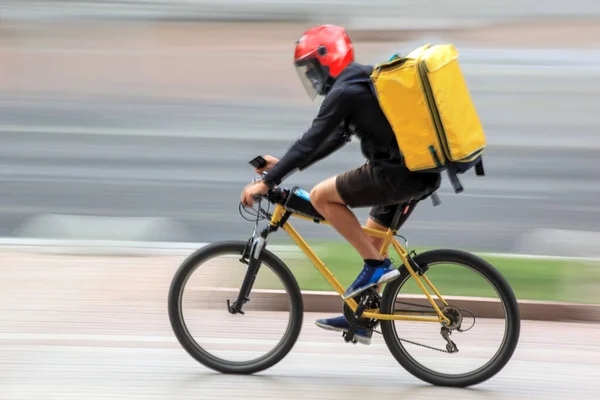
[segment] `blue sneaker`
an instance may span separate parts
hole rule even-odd
[[[337,317],[328,319],[321,319],[316,321],[315,324],[319,327],[326,330],[341,332],[350,332],[351,327],[344,316]],[[355,331],[354,337],[358,342],[362,344],[368,345],[370,344],[373,332],[373,331],[369,329],[367,330],[361,330]]]
[[[392,267],[391,259],[386,258],[383,264],[376,267],[372,267],[365,264],[362,271],[355,281],[349,287],[342,297],[345,300],[356,296],[369,288],[394,280],[400,276],[400,272],[396,269]]]

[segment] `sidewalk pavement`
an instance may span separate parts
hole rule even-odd
[[[0,275],[0,301],[4,304],[3,309],[25,319],[32,306],[39,311],[44,310],[48,311],[69,309],[75,312],[107,312],[111,309],[138,309],[142,312],[166,311],[168,293],[174,274],[184,260],[192,253],[154,254],[130,256],[125,255],[99,256],[80,254],[56,254],[0,249]],[[577,305],[564,303],[525,301],[520,300],[521,311],[523,320],[594,322],[600,322],[600,305]],[[189,281],[186,298],[194,301],[205,300],[206,288],[238,287],[244,272],[244,265],[231,258],[231,267],[224,272],[223,258],[203,266]],[[303,291],[304,312],[339,313],[342,307],[341,299],[333,292],[319,292]],[[287,311],[287,299],[285,295],[262,290],[253,292],[252,309],[265,310]],[[497,318],[499,308],[487,300],[473,299],[463,299],[455,303],[476,313],[477,318]],[[211,307],[226,304],[226,299],[232,297],[231,293],[211,289],[209,296]],[[268,284],[271,289],[280,290],[284,288],[272,273],[265,272],[259,278],[261,285]],[[204,302],[198,303],[199,307],[206,306]],[[423,303],[422,299],[410,300]]]

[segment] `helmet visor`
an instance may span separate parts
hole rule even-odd
[[[319,90],[322,85],[322,81],[313,64],[309,63],[303,63],[305,64],[295,66],[296,72],[297,72],[301,82],[311,100],[312,101],[317,97]]]
[[[317,59],[309,55],[309,56],[296,60],[294,64],[301,81],[311,100],[315,99],[317,95],[325,95],[325,87],[328,75],[326,68],[323,68]]]

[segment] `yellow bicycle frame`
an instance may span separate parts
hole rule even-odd
[[[373,229],[363,226],[362,229],[368,236],[381,238],[385,239],[379,254],[386,254],[388,248],[391,243],[400,257],[404,265],[415,280],[439,316],[435,317],[415,316],[399,314],[382,314],[379,309],[373,309],[365,310],[362,316],[369,319],[388,320],[399,320],[433,322],[437,322],[449,324],[450,320],[443,314],[421,281],[418,275],[411,266],[408,260],[408,253],[393,236],[397,233],[390,229],[383,231]],[[325,264],[315,253],[294,228],[289,224],[288,220],[283,224],[282,228],[292,239],[305,254],[337,293],[342,296],[345,291],[344,288]],[[282,205],[277,204],[270,222],[271,226],[277,226],[287,211]],[[424,273],[421,277],[433,291],[440,301],[445,305],[448,304]],[[358,305],[354,299],[351,298],[344,301],[352,311],[356,311]],[[313,219],[293,212],[290,217],[313,221]],[[320,224],[327,225],[331,225],[326,221],[319,221]]]

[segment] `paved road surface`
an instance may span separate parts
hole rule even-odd
[[[261,153],[280,154],[288,146],[286,141],[256,141],[240,139],[154,137],[78,134],[31,134],[4,132],[0,154],[0,236],[16,235],[20,225],[36,215],[49,213],[112,216],[170,217],[182,221],[188,232],[163,232],[162,240],[175,240],[208,242],[226,239],[242,239],[251,234],[252,224],[241,219],[238,208],[240,190],[254,176],[246,161]],[[490,148],[486,160],[487,178],[478,178],[472,174],[463,178],[465,193],[455,196],[445,180],[441,193],[442,205],[434,209],[429,201],[423,203],[406,226],[405,232],[411,245],[462,246],[491,251],[509,251],[522,234],[539,227],[584,230],[595,230],[600,222],[596,198],[600,191],[600,175],[597,169],[598,151],[582,149],[507,148],[499,146]],[[353,143],[318,166],[289,178],[287,185],[299,185],[308,190],[321,179],[361,163],[359,148]],[[332,229],[301,221],[297,227],[308,238],[338,238]],[[357,213],[364,219],[367,211],[361,208]]]
[[[269,97],[267,89],[253,96],[252,85],[238,85],[245,98],[234,100],[230,93],[218,100],[200,99],[168,103],[156,93],[154,99],[92,96],[67,100],[65,96],[5,98],[0,100],[2,144],[0,151],[0,236],[16,235],[22,223],[39,214],[54,213],[118,216],[171,217],[183,222],[188,229],[163,232],[160,240],[209,241],[246,238],[253,227],[238,215],[239,192],[253,175],[246,161],[258,154],[280,155],[307,126],[315,108],[293,96]],[[574,51],[567,56],[558,49],[531,51],[505,49],[494,51],[462,47],[465,72],[486,129],[490,146],[485,159],[487,177],[464,176],[465,193],[454,196],[445,179],[441,207],[434,208],[427,201],[418,209],[404,231],[411,245],[456,246],[489,251],[510,251],[521,236],[538,227],[596,231],[600,221],[597,198],[600,187],[597,99],[600,85],[600,54],[596,51]],[[285,183],[311,189],[319,180],[361,164],[363,160],[355,143],[308,171],[293,176]],[[340,238],[332,229],[301,223],[300,230],[307,238]],[[50,82],[45,76],[31,72],[47,58],[22,59],[31,77]],[[208,98],[219,90],[204,75],[196,84],[208,91]],[[121,94],[137,87],[123,76]],[[227,89],[233,93],[237,84],[229,84]],[[277,81],[291,83],[282,74]],[[357,212],[364,221],[366,209]],[[236,53],[225,49],[229,56]]]
[[[492,380],[471,389],[455,390],[432,387],[414,378],[398,366],[377,335],[371,347],[346,345],[337,334],[320,330],[312,323],[322,315],[306,314],[300,339],[290,354],[278,365],[256,376],[224,376],[210,371],[193,361],[176,343],[169,326],[166,310],[166,296],[171,277],[183,257],[177,256],[156,258],[136,257],[70,257],[24,254],[2,251],[0,297],[2,301],[0,335],[0,391],[2,400],[107,399],[276,399],[337,399],[348,396],[384,399],[428,399],[438,396],[453,396],[466,399],[596,399],[600,369],[600,325],[523,322],[520,344],[511,363]],[[272,333],[280,317],[254,322],[263,323],[263,330],[246,332],[250,339],[263,338]],[[216,325],[211,336],[215,342],[223,342],[222,326]],[[472,330],[485,330],[483,322]],[[348,369],[353,363],[361,368]]]

